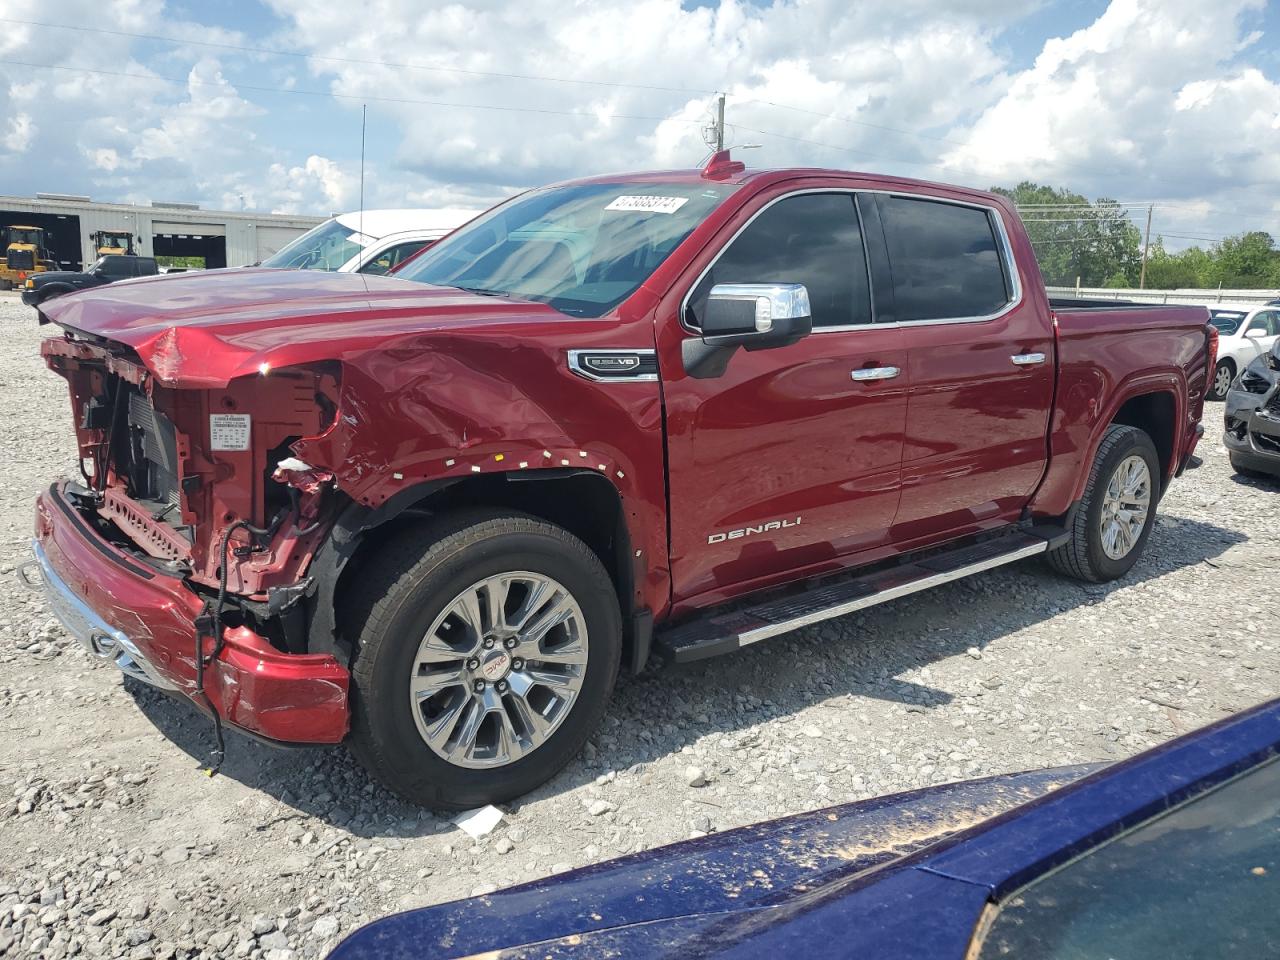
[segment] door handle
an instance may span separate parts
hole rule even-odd
[[[899,368],[894,366],[864,368],[851,371],[851,378],[855,381],[870,381],[891,379],[897,377],[901,372]]]
[[[1011,359],[1014,364],[1022,366],[1033,365],[1037,365],[1045,362],[1046,358],[1045,354],[1041,352],[1033,352],[1035,353],[1017,354],[1012,356]]]

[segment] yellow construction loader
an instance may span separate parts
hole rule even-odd
[[[7,290],[21,286],[29,275],[56,269],[57,265],[50,255],[45,245],[45,234],[42,228],[24,225],[12,225],[6,228],[5,257],[0,263],[0,289]]]
[[[96,256],[113,255],[136,255],[133,234],[127,231],[111,230],[102,230],[94,232],[91,236]]]

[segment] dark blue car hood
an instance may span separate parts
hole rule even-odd
[[[731,929],[775,924],[792,911],[810,909],[844,891],[846,882],[1071,782],[1096,767],[1078,766],[951,784],[849,804],[749,826],[645,852],[488,895],[397,915],[377,922],[352,935],[331,956],[336,960],[469,956],[499,950],[503,956],[553,956],[569,950],[592,956],[656,956],[696,939],[722,943]]]
[[[1030,882],[1131,829],[1280,756],[1280,704],[1277,699],[1108,767],[1074,767],[967,782],[822,810],[665,847],[480,897],[392,916],[355,931],[330,955],[337,960],[373,958],[500,957],[619,956],[818,958],[822,957],[965,958],[983,918]]]

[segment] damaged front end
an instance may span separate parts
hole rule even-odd
[[[306,600],[312,586],[306,571],[344,502],[329,473],[300,461],[291,448],[300,440],[321,436],[336,420],[342,368],[336,363],[314,363],[234,378],[224,386],[177,387],[164,384],[127,347],[72,333],[41,345],[48,366],[68,381],[76,423],[81,480],[57,485],[40,499],[36,536],[46,574],[80,597],[117,637],[125,638],[146,678],[188,695],[207,711],[262,737],[299,742],[337,742],[346,732],[348,671],[333,655],[308,652]],[[83,637],[92,651],[101,654],[102,642]]]

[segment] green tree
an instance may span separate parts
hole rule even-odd
[[[1141,262],[1141,233],[1128,218],[1128,211],[1111,200],[1104,198],[1091,202],[1084,196],[1065,189],[1050,187],[1024,181],[1012,189],[992,188],[1025,209],[1023,220],[1035,250],[1046,284],[1058,286],[1074,286],[1078,277],[1084,286],[1099,286],[1124,280],[1123,286],[1137,286]]]
[[[1218,244],[1213,252],[1212,265],[1209,276],[1212,286],[1220,284],[1227,288],[1267,287],[1280,285],[1280,251],[1276,250],[1271,235],[1260,230],[1226,238]]]

